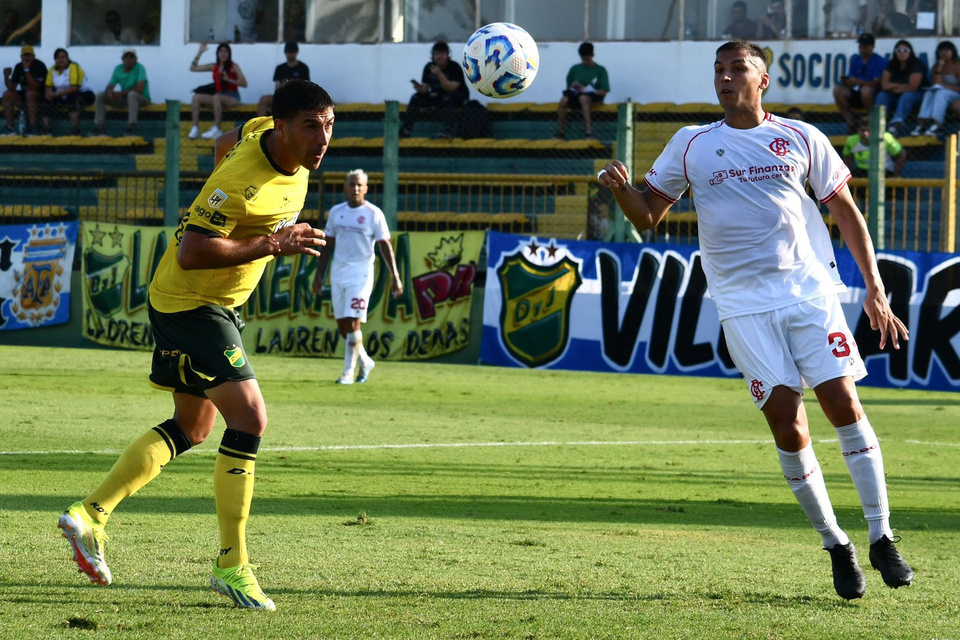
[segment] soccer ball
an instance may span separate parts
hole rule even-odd
[[[537,45],[529,33],[520,27],[510,23],[501,22],[487,25],[477,30],[468,40],[464,48],[462,65],[467,79],[474,88],[482,94],[492,98],[503,99],[517,95],[530,86],[537,73],[539,65],[539,54]]]

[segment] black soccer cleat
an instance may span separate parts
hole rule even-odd
[[[838,595],[847,600],[859,599],[865,594],[866,584],[864,575],[859,565],[855,547],[851,541],[844,545],[838,544],[824,550],[829,552],[831,557],[834,587]]]
[[[895,547],[894,542],[900,542],[900,536],[896,537],[892,540],[885,535],[871,545],[869,556],[872,567],[880,572],[885,584],[892,588],[911,585],[914,574]]]

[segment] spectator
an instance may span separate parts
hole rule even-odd
[[[8,9],[4,14],[4,21],[2,29],[0,29],[0,45],[7,44],[7,40],[19,29],[19,23],[20,19],[19,14],[15,9]]]
[[[19,104],[22,110],[26,104],[28,122],[27,127],[24,133],[29,135],[35,133],[37,126],[38,106],[44,102],[44,85],[47,74],[47,67],[43,62],[36,58],[33,46],[25,44],[21,49],[21,61],[12,70],[8,67],[4,69],[4,80],[6,88],[2,100],[4,117],[6,121],[5,135],[11,135],[15,133],[14,126],[14,110]]]
[[[201,105],[211,105],[214,113],[214,125],[201,136],[205,139],[215,139],[222,134],[221,127],[223,108],[240,104],[239,87],[247,87],[247,81],[240,67],[232,61],[232,51],[230,45],[223,41],[216,50],[217,62],[210,64],[198,65],[200,57],[207,48],[207,43],[200,43],[199,51],[191,63],[190,72],[211,72],[213,76],[213,83],[204,87],[198,87],[192,101],[192,127],[189,133],[189,139],[196,139],[199,135],[199,120]]]
[[[867,32],[858,37],[858,53],[853,55],[850,60],[848,75],[842,76],[840,84],[835,85],[833,92],[835,102],[848,126],[848,134],[856,132],[856,123],[852,112],[852,108],[872,109],[876,93],[879,88],[886,62],[884,58],[874,52],[875,37]]]
[[[80,135],[79,122],[79,113],[82,106],[92,104],[95,100],[95,95],[83,70],[77,63],[71,61],[66,50],[62,48],[57,48],[54,55],[55,61],[46,78],[46,97],[47,103],[44,108],[43,123],[45,132],[50,132],[50,117],[53,112],[64,109],[68,111],[71,123],[71,135]]]
[[[415,122],[420,119],[425,111],[438,111],[443,125],[442,137],[452,137],[457,119],[457,113],[469,99],[469,92],[461,65],[450,60],[450,48],[446,42],[438,41],[432,47],[432,60],[424,66],[420,82],[411,80],[416,92],[411,98],[405,113],[401,119],[400,137],[410,137]]]
[[[896,11],[894,0],[878,0],[877,9],[877,14],[869,29],[875,36],[882,37],[896,37],[908,35],[912,33],[914,27],[909,17],[905,14]]]
[[[38,11],[36,15],[28,22],[15,30],[7,36],[5,42],[0,41],[0,45],[6,44],[6,46],[17,45],[36,45],[40,43],[40,39],[42,16],[42,12]]]
[[[924,92],[918,116],[918,124],[911,134],[915,136],[922,135],[935,136],[941,132],[947,109],[954,100],[960,98],[960,63],[956,46],[952,42],[944,41],[937,46],[936,53],[937,61],[931,70],[931,77],[932,85]]]
[[[568,107],[574,109],[580,109],[584,121],[586,138],[593,138],[591,116],[592,105],[602,103],[610,88],[608,73],[605,68],[594,61],[594,48],[592,43],[584,42],[578,47],[578,52],[581,62],[572,66],[566,75],[566,87],[558,105],[558,131],[554,136],[562,140],[565,136],[565,124]]]
[[[899,40],[895,45],[893,54],[886,66],[881,81],[881,90],[877,95],[875,104],[885,106],[888,120],[888,131],[895,136],[901,135],[907,119],[911,117],[923,99],[923,87],[926,83],[926,67],[916,55],[910,42],[906,40]]]
[[[108,105],[121,108],[125,106],[128,110],[128,125],[125,131],[126,135],[134,135],[140,107],[150,103],[150,96],[149,85],[145,68],[138,61],[135,49],[129,48],[124,50],[121,58],[123,62],[115,67],[105,90],[96,94],[95,124],[99,134],[105,134],[105,125],[106,109]]]
[[[755,38],[758,26],[756,22],[747,18],[747,6],[744,1],[740,0],[734,2],[731,8],[731,17],[732,21],[724,30],[723,38],[730,40],[751,40]]]
[[[867,0],[827,0],[822,7],[825,15],[826,34],[832,37],[849,36],[858,32],[867,21]]]
[[[115,10],[110,10],[105,15],[105,21],[108,28],[101,34],[100,41],[100,45],[129,45],[136,44],[138,39],[134,30],[128,27],[123,26],[119,15]]]
[[[842,155],[845,162],[849,168],[853,177],[868,177],[870,164],[870,122],[868,117],[860,118],[858,132],[848,137],[843,148]],[[884,168],[887,177],[899,177],[904,164],[907,158],[907,154],[901,143],[889,132],[883,132],[882,137],[882,142],[886,151]]]
[[[276,67],[273,77],[275,91],[286,81],[294,79],[309,81],[310,79],[308,66],[297,59],[299,49],[296,41],[288,41],[284,47],[284,53],[286,57],[286,62],[281,64]],[[264,116],[268,114],[272,104],[273,94],[260,97],[258,109],[258,116]]]
[[[787,118],[803,122],[807,121],[806,120],[806,116],[803,110],[797,107],[792,107],[787,110],[786,116]]]
[[[766,14],[760,17],[757,24],[756,39],[761,40],[779,39],[786,36],[786,13],[783,0],[771,0]]]
[[[159,45],[158,36],[158,31],[156,23],[152,20],[146,20],[140,24],[139,44],[144,45]]]
[[[303,3],[299,0],[288,0],[284,6],[283,35],[284,41],[306,41],[305,14]]]

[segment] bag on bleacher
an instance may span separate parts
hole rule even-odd
[[[490,133],[490,128],[489,115],[487,110],[478,100],[470,100],[462,107],[458,133],[458,137],[463,138],[476,138],[489,137]]]
[[[208,95],[212,95],[216,93],[216,85],[212,83],[199,86],[192,91],[197,94]]]

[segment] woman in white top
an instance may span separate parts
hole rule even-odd
[[[94,103],[95,95],[81,67],[76,63],[71,61],[66,50],[58,47],[55,52],[55,60],[54,65],[47,74],[45,95],[47,102],[44,109],[43,124],[45,131],[50,132],[50,117],[53,112],[64,108],[68,110],[71,122],[73,135],[79,135],[79,111],[82,106]]]

